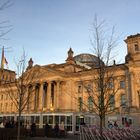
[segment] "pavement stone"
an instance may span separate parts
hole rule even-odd
[[[55,138],[45,137],[28,137],[24,139],[27,140],[79,140],[79,135],[69,134],[67,136],[62,138],[63,137],[59,138]]]

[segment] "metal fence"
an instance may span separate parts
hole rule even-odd
[[[101,137],[99,128],[95,126],[91,126],[83,125],[85,126],[80,126],[80,140],[140,140],[140,129],[135,130],[130,128],[114,128],[110,129],[106,128],[103,128],[103,132],[102,137]]]

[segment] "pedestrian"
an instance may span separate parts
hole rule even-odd
[[[116,121],[114,123],[114,127],[117,128],[118,128],[118,125]]]
[[[36,125],[34,121],[31,126],[31,136],[34,137],[36,136]]]
[[[0,128],[4,128],[3,120],[0,124]]]
[[[29,121],[27,121],[26,128],[26,136],[30,136],[30,126]]]
[[[113,128],[113,126],[112,122],[108,121],[108,128],[111,129]]]
[[[45,136],[48,137],[50,132],[50,127],[48,123],[46,123],[45,126]]]
[[[60,136],[63,137],[65,136],[65,131],[64,122],[62,121],[59,127],[60,132]]]
[[[55,138],[56,137],[60,136],[59,135],[59,126],[57,122],[54,127]]]
[[[130,127],[130,125],[128,121],[126,119],[125,123],[125,127],[128,127],[126,128]]]

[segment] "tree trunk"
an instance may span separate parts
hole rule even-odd
[[[105,115],[104,114],[100,116],[100,130],[101,140],[104,140],[103,135],[103,129],[105,126]]]
[[[101,140],[103,140],[103,119],[101,115],[100,120],[100,130]]]
[[[18,118],[19,116],[18,120],[18,124],[17,135],[17,140],[20,140],[20,125],[21,115],[21,111],[19,111],[19,115]]]

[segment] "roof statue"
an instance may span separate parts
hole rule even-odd
[[[73,55],[73,51],[71,47],[68,52],[68,58],[67,56],[66,62],[69,63],[74,64],[75,63],[74,60]]]
[[[28,60],[28,65],[27,70],[31,68],[32,68],[33,64],[33,61],[31,57],[29,61]]]

